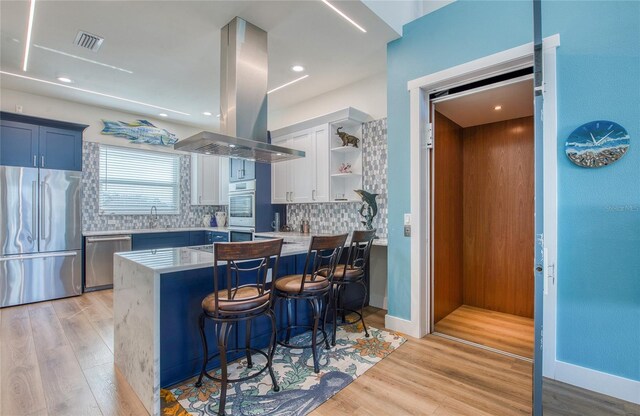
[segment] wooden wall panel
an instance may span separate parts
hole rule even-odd
[[[534,257],[534,137],[532,116],[463,129],[463,302],[468,305],[532,318],[534,301],[533,261]]]
[[[435,131],[434,166],[435,170],[434,197],[434,242],[435,246],[434,255],[434,322],[437,322],[462,305],[463,285],[462,272],[462,224],[463,215],[462,206],[463,174],[462,128],[440,113],[436,112],[434,125]]]

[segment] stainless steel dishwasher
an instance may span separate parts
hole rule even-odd
[[[109,288],[113,286],[113,255],[117,252],[131,251],[131,235],[107,235],[105,236],[94,236],[86,238],[85,257],[85,283],[84,287],[85,291],[89,291]]]

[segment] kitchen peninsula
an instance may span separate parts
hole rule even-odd
[[[197,324],[203,298],[213,291],[213,247],[201,246],[138,251],[115,254],[114,262],[114,331],[115,363],[149,412],[153,415],[160,413],[160,387],[169,386],[197,374],[202,362],[202,348]],[[278,275],[302,272],[308,245],[294,242],[283,245]],[[252,345],[259,348],[266,345],[270,329],[268,320],[255,318],[252,328]],[[239,331],[231,337],[234,345],[244,345],[244,331]],[[216,345],[210,332],[209,348]],[[218,363],[215,359],[208,368],[217,367]],[[303,315],[306,311],[301,309],[297,315]]]

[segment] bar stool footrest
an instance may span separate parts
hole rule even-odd
[[[235,379],[227,379],[228,383],[241,382],[256,377],[261,374],[269,368],[268,364],[269,358],[268,353],[259,349],[253,348],[249,348],[250,352],[260,354],[267,359],[267,363],[265,363],[264,367],[250,375],[241,378]],[[211,375],[206,371],[202,374],[213,381],[222,382],[222,379]],[[247,348],[235,348],[237,349],[228,350],[226,354],[231,354],[235,353],[246,352]],[[213,359],[221,355],[217,353],[207,358],[207,364]]]
[[[284,346],[284,347],[292,349],[298,349],[313,348],[313,344],[301,345],[293,344],[282,341],[276,341],[278,345]],[[292,330],[298,328],[305,328],[312,332],[313,328],[311,325],[293,325],[286,328],[283,328],[278,331],[278,336],[282,332],[288,331],[286,329]],[[319,330],[317,335],[321,338],[316,341],[317,346],[325,342],[327,338],[325,331]]]

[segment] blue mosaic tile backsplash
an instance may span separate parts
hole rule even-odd
[[[388,210],[387,187],[387,119],[383,118],[363,124],[361,145],[363,152],[363,189],[369,192],[379,194],[377,198],[378,213],[373,222],[378,238],[387,238],[387,222]],[[361,224],[362,218],[358,212],[361,206],[360,202],[339,203],[334,202],[330,203],[304,204],[287,204],[287,223],[297,231],[303,219],[309,219],[311,232],[326,233],[339,233],[364,228]]]

